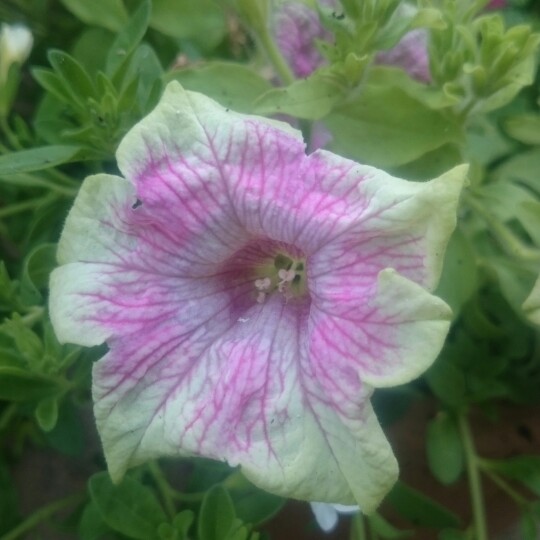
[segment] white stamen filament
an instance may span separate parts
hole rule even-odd
[[[284,293],[288,284],[293,281],[296,275],[295,270],[291,269],[290,270],[280,269],[278,273],[278,277],[282,280],[278,284],[278,291]]]

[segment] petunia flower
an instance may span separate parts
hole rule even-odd
[[[408,73],[413,79],[426,84],[431,81],[431,76],[429,64],[428,43],[428,35],[425,29],[419,28],[411,31],[404,35],[402,39],[392,48],[386,51],[382,51],[377,54],[375,60],[377,64],[397,67],[402,69]]]
[[[57,249],[60,266],[51,276],[50,313],[59,341],[89,346],[107,343],[109,351],[93,368],[93,396],[97,423],[112,480],[119,481],[128,468],[159,456],[204,456],[240,466],[247,478],[265,490],[297,499],[359,505],[369,514],[396,480],[397,463],[369,402],[373,389],[408,382],[424,371],[439,353],[449,327],[450,310],[444,302],[431,294],[440,274],[445,246],[455,224],[456,206],[464,175],[462,166],[433,181],[413,184],[322,150],[307,156],[300,133],[283,123],[234,113],[201,94],[188,92],[175,82],[169,84],[157,108],[126,135],[117,151],[118,166],[125,178],[102,174],[85,179],[68,218]]]
[[[290,0],[280,3],[274,11],[273,24],[273,31],[277,45],[295,76],[302,78],[308,76],[319,67],[325,63],[323,57],[316,46],[316,40],[329,40],[332,34],[320,24],[318,13],[307,5],[299,1]]]
[[[298,0],[284,0],[277,5],[273,20],[273,31],[277,45],[294,74],[300,78],[306,77],[318,68],[326,64],[326,61],[316,46],[317,40],[330,41],[333,35],[322,26],[317,12],[309,6]],[[431,79],[427,44],[428,36],[425,29],[416,29],[409,32],[391,49],[377,53],[374,63],[402,68],[413,78],[424,83],[429,83]],[[402,4],[398,8],[401,15],[405,16],[416,10],[412,5]],[[320,4],[336,8],[341,4],[336,0],[326,0]]]

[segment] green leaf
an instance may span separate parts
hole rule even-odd
[[[162,523],[158,528],[158,533],[161,540],[183,540],[188,538],[188,533],[195,518],[195,514],[190,510],[185,510],[175,516],[172,524],[168,523]]]
[[[368,517],[370,528],[376,535],[382,539],[388,539],[390,540],[395,539],[408,538],[412,536],[413,532],[409,531],[400,530],[393,526],[380,515],[376,513]]]
[[[443,484],[450,484],[456,481],[462,472],[464,464],[463,453],[459,429],[453,417],[445,413],[439,413],[436,418],[429,423],[427,430],[426,446],[428,462],[430,468],[434,476]]]
[[[522,114],[507,119],[504,123],[504,127],[509,136],[523,143],[533,145],[540,145],[540,115],[536,114]]]
[[[100,540],[111,530],[103,520],[97,507],[91,500],[84,509],[78,528],[78,535],[80,540]]]
[[[11,319],[6,319],[0,326],[1,333],[10,337],[14,340],[15,344],[21,355],[27,363],[31,370],[36,371],[40,371],[42,358],[44,351],[43,343],[36,333],[32,331],[29,327],[25,325],[20,315],[16,312]]]
[[[466,142],[462,149],[462,161],[478,163],[481,165],[487,165],[500,158],[512,152],[516,145],[510,141],[503,134],[498,124],[492,119],[483,115],[473,117],[468,123],[466,133]]]
[[[77,161],[81,155],[82,147],[78,146],[64,145],[50,145],[52,146],[39,147],[6,154],[0,156],[0,177],[6,175],[11,175],[19,173],[37,171],[52,168],[62,164]]]
[[[49,398],[56,395],[60,392],[61,388],[55,380],[45,377],[30,373],[26,370],[14,367],[0,366],[0,400],[4,400],[17,402],[34,401]]]
[[[88,98],[97,98],[94,84],[85,70],[78,61],[68,54],[62,51],[56,50],[52,50],[48,52],[48,59],[55,72],[61,79],[65,88],[69,91],[72,101],[85,108],[88,104]]]
[[[60,453],[70,456],[80,456],[85,448],[85,425],[81,417],[79,410],[72,401],[68,399],[64,399],[60,405],[57,423],[53,429],[45,434],[48,444]]]
[[[255,486],[241,475],[234,475],[237,481],[231,486],[227,480],[227,485],[238,518],[245,523],[249,523],[256,526],[273,517],[282,508],[286,501],[284,498],[269,493],[260,489]]]
[[[136,98],[141,111],[146,112],[156,103],[149,103],[153,88],[156,83],[161,84],[161,78],[163,74],[163,69],[159,60],[153,48],[148,45],[143,43],[137,48],[133,54],[127,71],[125,77],[126,82],[131,80],[135,84]],[[130,111],[133,107],[133,98],[129,99],[125,94],[130,92],[124,92],[120,98],[118,106],[119,110],[123,110]]]
[[[522,311],[522,304],[529,295],[538,276],[537,270],[528,268],[514,263],[509,257],[493,256],[487,260],[493,272],[497,275],[502,294],[508,302],[518,314]]]
[[[250,68],[244,65],[224,62],[211,62],[201,66],[195,66],[170,72],[166,77],[166,81],[177,80],[188,90],[200,92],[214,99],[224,106],[239,112],[249,113],[253,112],[253,104],[258,97],[271,89],[271,84]]]
[[[477,256],[466,235],[458,227],[450,239],[446,251],[442,275],[435,294],[443,299],[449,304],[453,311],[454,318],[458,317],[462,307],[474,293],[478,286],[478,275]],[[466,278],[456,280],[456,276],[466,276]]]
[[[150,23],[151,27],[168,36],[178,39],[188,39],[196,41],[198,45],[208,50],[214,48],[223,39],[227,32],[227,23],[224,9],[218,2],[210,0],[198,0],[194,2],[190,0],[153,0],[152,16]]]
[[[520,482],[538,496],[540,496],[540,456],[522,456],[524,455],[504,460],[484,460],[484,464],[490,469],[509,478]]]
[[[16,301],[15,297],[16,297],[17,284],[11,280],[6,268],[4,261],[0,261],[0,300],[6,303],[8,307],[15,307]]]
[[[8,347],[0,346],[0,366],[7,367],[14,367],[19,368],[21,363],[20,353],[13,348]]]
[[[344,100],[345,88],[333,79],[326,76],[316,74],[306,79],[298,80],[287,87],[271,89],[256,100],[254,110],[256,114],[266,115],[281,114],[288,114],[301,119],[316,120],[323,118],[328,115],[337,104]]]
[[[144,0],[132,16],[127,24],[123,25],[122,29],[119,33],[112,46],[107,59],[106,73],[112,77],[119,69],[132,52],[133,52],[144,36],[147,30],[151,13],[151,5],[149,0]]]
[[[216,485],[207,492],[202,502],[198,520],[198,534],[199,540],[223,540],[229,533],[235,524],[236,518],[233,503],[229,494],[222,486]]]
[[[31,71],[33,77],[45,90],[62,102],[71,102],[70,94],[59,75],[58,75],[49,69],[41,68],[33,68]]]
[[[325,125],[331,130],[333,137],[330,147],[335,152],[360,162],[380,167],[393,167],[410,162],[445,144],[460,141],[461,135],[458,126],[443,112],[430,109],[424,104],[408,95],[405,91],[398,87],[390,87],[371,84],[365,84],[360,95],[345,103],[337,106],[325,119]]]
[[[122,0],[93,0],[90,2],[87,0],[61,0],[65,7],[83,22],[89,25],[101,26],[114,32],[118,32],[124,27],[128,20],[128,14],[126,9]]]
[[[504,183],[509,180],[513,181],[517,180],[522,183],[538,195],[540,195],[540,186],[538,180],[538,172],[540,169],[540,148],[533,149],[516,155],[507,160],[499,167],[495,170],[495,177]]]
[[[430,527],[440,529],[459,526],[459,518],[454,514],[426,496],[398,481],[392,490],[388,495],[386,501],[404,518],[419,527]]]
[[[89,481],[90,494],[93,501],[106,524],[114,530],[131,538],[142,540],[158,539],[157,527],[163,522],[167,520],[164,511],[151,490],[130,477],[125,477],[119,485],[113,485],[107,472],[94,474]]]
[[[43,300],[40,290],[46,287],[48,283],[50,273],[56,265],[56,244],[49,243],[40,245],[33,249],[26,257],[23,266],[20,289],[21,300],[27,305],[31,305],[39,303]]]
[[[46,398],[39,402],[35,410],[35,417],[41,429],[46,432],[51,431],[56,425],[58,418],[58,402],[57,398]]]
[[[97,73],[104,70],[108,53],[116,36],[109,31],[103,28],[92,27],[85,30],[79,37],[72,50],[73,57],[77,59],[94,81]],[[98,96],[100,94],[98,86]]]
[[[430,180],[439,176],[456,166],[464,162],[459,147],[453,143],[448,143],[424,154],[420,157],[410,162],[395,168],[391,168],[387,171],[398,177],[416,181],[421,181]]]
[[[517,211],[518,218],[526,231],[537,246],[540,247],[540,201],[526,201],[521,204],[518,213]]]
[[[439,357],[429,370],[425,373],[425,378],[433,393],[446,404],[454,408],[459,408],[465,401],[466,386],[464,374],[457,366],[452,363],[451,359],[452,351],[448,344],[443,350]]]

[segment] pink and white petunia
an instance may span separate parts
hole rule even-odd
[[[455,225],[457,203],[465,172],[463,166],[427,183],[411,183],[322,150],[306,156],[301,134],[284,123],[231,112],[203,95],[186,91],[173,81],[155,110],[126,135],[116,154],[124,178],[102,174],[86,178],[67,220],[58,248],[59,267],[51,275],[50,313],[59,341],[89,346],[107,343],[109,351],[93,368],[93,394],[96,418],[111,476],[117,482],[129,467],[160,456],[206,456],[237,466],[259,487],[281,495],[306,500],[360,505],[366,514],[373,510],[396,480],[397,464],[369,402],[374,388],[404,383],[420,375],[438,355],[449,327],[451,313],[445,302],[430,294],[439,278],[446,243]]]
[[[332,41],[332,33],[325,29],[320,21],[317,11],[300,0],[282,0],[275,10],[273,20],[273,32],[276,43],[292,71],[298,78],[308,77],[313,71],[327,63],[317,46],[317,41]],[[393,66],[404,70],[413,78],[423,83],[429,83],[431,79],[428,50],[428,35],[426,29],[414,29],[407,33],[403,37],[393,48],[378,52],[375,57],[375,64]],[[404,3],[398,7],[397,15],[401,17],[409,16],[417,10],[411,5]],[[320,4],[325,7],[333,8],[340,12],[342,8],[337,0],[319,0]]]

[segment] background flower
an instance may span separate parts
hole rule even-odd
[[[0,30],[0,84],[6,81],[10,66],[14,63],[22,64],[29,56],[32,48],[33,40],[33,36],[29,29],[22,25],[10,25],[3,23]]]

